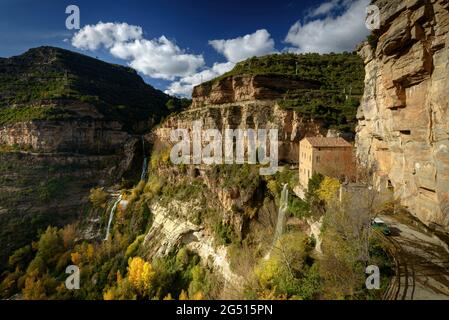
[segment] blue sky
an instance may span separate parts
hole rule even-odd
[[[353,50],[356,44],[365,38],[369,31],[364,26],[364,16],[369,0],[306,0],[302,1],[286,0],[267,1],[241,0],[183,0],[160,0],[146,1],[124,0],[106,1],[62,0],[0,0],[0,57],[7,57],[20,54],[30,48],[42,45],[52,45],[94,56],[106,61],[132,66],[152,85],[171,94],[188,95],[194,85],[227,71],[237,62],[254,55],[260,55],[288,50],[298,52],[323,52]],[[67,30],[65,26],[67,5],[76,4],[80,9],[80,30]]]

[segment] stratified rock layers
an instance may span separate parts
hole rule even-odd
[[[396,1],[379,0],[373,2],[380,8],[381,28],[374,32],[377,40],[366,43],[359,49],[366,66],[365,92],[358,114],[359,124],[357,130],[357,152],[361,162],[374,168],[377,182],[391,183],[394,188],[396,197],[415,215],[426,224],[437,223],[447,228],[449,224],[449,51],[449,0],[426,1],[422,0]]]
[[[288,89],[309,88],[315,88],[316,84],[312,82],[293,80],[286,76],[279,75],[261,76],[242,75],[244,76],[231,76],[213,82],[200,85],[194,88],[192,105],[188,110],[168,118],[155,132],[156,142],[170,143],[170,130],[179,128],[192,129],[193,121],[201,121],[204,129],[217,129],[221,131],[228,129],[268,129],[278,129],[279,149],[279,161],[289,163],[298,163],[299,157],[299,141],[306,136],[326,135],[328,131],[320,121],[315,121],[304,118],[297,111],[282,109],[277,101],[283,98]]]

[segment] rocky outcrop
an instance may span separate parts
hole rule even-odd
[[[202,84],[194,88],[192,95],[193,103],[192,108],[202,107],[206,105],[216,105],[248,101],[261,100],[274,100],[283,98],[284,94],[290,90],[307,89],[316,89],[320,88],[320,83],[309,80],[298,80],[291,76],[271,74],[265,75],[241,75],[225,77]]]
[[[327,131],[319,121],[306,120],[293,110],[286,110],[281,108],[275,100],[253,100],[253,101],[230,103],[217,105],[209,105],[199,108],[194,108],[195,104],[189,109],[177,115],[168,118],[160,127],[155,130],[152,138],[156,144],[161,143],[170,144],[170,130],[183,128],[191,130],[194,121],[202,121],[204,130],[209,129],[219,129],[222,133],[226,129],[240,129],[244,130],[249,129],[278,129],[279,145],[279,160],[283,162],[297,164],[299,159],[299,142],[303,137],[308,136],[326,135]]]
[[[16,123],[0,127],[0,144],[20,147],[40,152],[69,152],[103,154],[108,154],[113,153],[119,150],[131,136],[122,130],[122,126],[117,122],[74,120],[68,121],[33,121]]]
[[[172,201],[166,206],[156,203],[150,208],[153,215],[152,227],[145,236],[143,245],[149,257],[158,257],[166,255],[171,252],[174,248],[184,245],[191,250],[199,255],[204,263],[211,263],[211,267],[217,270],[226,281],[230,283],[235,287],[241,285],[241,278],[232,271],[228,259],[228,255],[227,248],[222,245],[216,246],[214,237],[198,226],[189,221],[193,214],[202,210],[197,202],[195,200],[188,202]]]
[[[373,3],[380,8],[381,28],[375,31],[370,44],[366,43],[359,49],[366,66],[365,93],[358,114],[357,142],[358,156],[361,162],[375,168],[376,180],[394,187],[395,195],[412,213],[425,223],[436,223],[449,228],[449,72],[449,0],[422,0],[394,1],[378,0]]]

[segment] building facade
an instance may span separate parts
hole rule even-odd
[[[314,137],[307,137],[300,141],[299,156],[299,181],[302,188],[307,189],[309,180],[314,173],[318,173],[335,178],[351,180],[355,177],[355,158],[353,154],[353,146],[342,138]]]

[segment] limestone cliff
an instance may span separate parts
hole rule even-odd
[[[357,144],[358,156],[362,163],[375,167],[376,180],[394,187],[395,194],[410,211],[425,223],[435,223],[448,227],[449,221],[449,86],[449,1],[445,0],[428,1],[424,0],[393,1],[379,0],[374,2],[380,9],[381,26],[359,50],[366,66],[365,91],[358,113]]]
[[[169,143],[170,139],[170,130],[180,128],[192,129],[193,121],[202,121],[203,125],[203,129],[217,129],[222,132],[226,129],[278,129],[279,139],[279,159],[281,162],[297,164],[299,159],[299,141],[306,136],[326,135],[328,131],[320,121],[316,121],[304,119],[299,113],[292,110],[285,110],[280,107],[276,100],[255,100],[232,102],[220,104],[208,104],[202,107],[195,108],[198,104],[198,100],[205,100],[208,98],[195,98],[191,108],[177,115],[168,118],[155,132],[155,143],[161,142],[165,143]],[[216,92],[217,96],[223,94]]]
[[[120,149],[132,136],[122,130],[122,126],[118,122],[90,121],[82,121],[74,119],[67,121],[30,121],[11,124],[0,127],[0,145],[19,146],[26,149],[42,152],[78,152],[98,154],[111,154]]]
[[[295,79],[293,76],[270,74],[268,75],[239,75],[226,77],[209,82],[203,84],[194,88],[192,95],[193,101],[192,108],[200,107],[207,105],[215,105],[248,101],[261,100],[274,100],[283,98],[285,94],[290,90],[311,89],[318,89],[321,84],[317,81]]]
[[[286,163],[297,164],[299,157],[299,141],[306,136],[324,136],[328,134],[328,130],[322,120],[315,120],[305,117],[298,111],[282,107],[279,102],[285,98],[289,91],[315,89],[319,88],[319,83],[315,81],[300,80],[292,76],[272,74],[268,75],[240,75],[221,78],[195,87],[192,96],[192,104],[190,108],[165,120],[155,132],[154,137],[155,143],[170,143],[170,130],[177,128],[192,129],[192,121],[202,121],[204,129],[217,129],[223,132],[226,129],[278,129],[279,139],[279,161]]]

